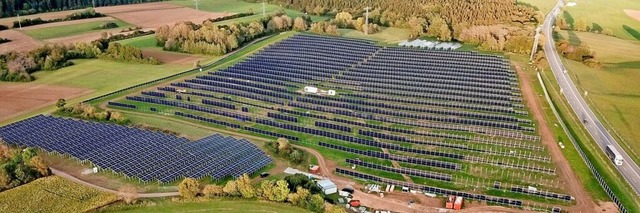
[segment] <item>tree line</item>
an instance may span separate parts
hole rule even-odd
[[[265,148],[270,151],[274,153],[275,155],[285,159],[291,162],[296,165],[300,165],[306,162],[307,157],[305,152],[299,149],[292,146],[286,138],[279,138],[276,140],[270,141],[265,144]]]
[[[0,55],[0,81],[28,82],[35,79],[30,75],[36,71],[45,70],[56,70],[64,67],[73,65],[72,59],[85,59],[96,58],[131,63],[154,64],[161,64],[158,60],[152,57],[144,57],[140,49],[136,47],[123,45],[113,42],[113,39],[103,37],[90,43],[77,43],[69,45],[58,44],[48,45],[23,53],[14,51]]]
[[[29,19],[23,19],[14,21],[12,27],[15,28],[30,26],[49,23],[76,20],[92,18],[100,17],[104,17],[104,14],[99,13],[97,12],[92,8],[87,8],[87,9],[69,14],[64,18],[60,18],[54,19],[44,20],[38,17],[39,18]]]
[[[38,156],[35,149],[30,147],[23,149],[11,149],[4,141],[0,140],[0,191],[10,189],[30,182],[38,178],[50,175],[51,171],[42,158]]]
[[[258,199],[272,202],[289,203],[295,206],[308,209],[313,212],[340,213],[344,213],[345,209],[326,203],[325,202],[325,196],[315,182],[307,177],[299,174],[288,176],[281,180],[264,180],[257,184],[253,185],[248,175],[244,174],[236,179],[228,181],[226,184],[222,185],[211,184],[203,186],[200,182],[192,178],[186,178],[178,186],[179,192],[182,198],[191,199],[201,196],[209,198],[216,197],[240,197],[246,199]]]
[[[163,47],[164,50],[196,54],[215,55],[223,55],[257,38],[267,35],[300,28],[306,29],[310,21],[309,17],[298,17],[295,21],[296,26],[293,19],[283,13],[279,13],[251,22],[238,22],[228,25],[217,25],[213,22],[209,21],[205,21],[202,25],[189,22],[179,22],[172,26],[166,25],[159,27],[156,31],[156,35],[157,45]]]
[[[0,0],[0,17],[9,17],[18,15],[25,15],[48,12],[80,9],[90,7],[121,5],[149,2],[156,2],[162,0]]]

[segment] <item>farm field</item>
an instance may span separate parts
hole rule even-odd
[[[615,36],[623,39],[634,40],[640,40],[640,22],[636,17],[632,17],[626,14],[624,10],[640,10],[640,1],[615,0],[605,1],[577,0],[572,0],[578,5],[571,7],[565,7],[565,11],[569,13],[562,16],[568,21],[566,22],[571,24],[580,19],[585,19],[587,22],[589,27],[599,29],[610,28]]]
[[[82,9],[78,9],[76,10],[71,10],[52,12],[42,13],[23,16],[20,16],[21,19],[31,19],[40,18],[44,20],[53,19],[64,18],[70,14],[84,10]],[[13,25],[13,22],[18,20],[18,18],[16,17],[7,17],[3,18],[0,18],[0,25],[4,25],[10,27]]]
[[[186,70],[194,65],[149,65],[121,63],[94,59],[92,60],[74,60],[75,65],[54,71],[42,71],[34,74],[36,80],[28,84],[31,85],[49,85],[75,88],[87,90],[91,90],[92,92],[66,101],[70,104],[78,102],[85,99],[103,94],[166,76]],[[53,105],[42,109],[32,111],[14,118],[0,122],[0,124],[6,124],[36,114],[51,112],[56,108]],[[7,83],[0,83],[0,88],[8,87],[13,84]],[[64,97],[61,93],[59,97],[52,97],[56,99]]]
[[[288,62],[287,68],[273,67],[258,74],[251,71],[251,63],[245,61],[227,68],[216,68],[217,72],[200,74],[194,78],[147,90],[155,93],[135,93],[123,98],[111,100],[136,107],[131,109],[114,106],[110,108],[133,112],[154,113],[210,125],[218,128],[234,130],[221,122],[243,125],[239,133],[254,135],[284,134],[303,145],[334,155],[333,159],[341,166],[349,166],[343,162],[356,156],[363,161],[388,166],[392,165],[389,160],[377,159],[374,155],[366,156],[348,153],[355,150],[382,151],[394,155],[424,159],[432,163],[400,162],[403,167],[434,173],[429,176],[412,175],[411,181],[432,186],[464,191],[476,188],[475,193],[484,193],[559,205],[572,205],[561,201],[538,196],[533,197],[510,191],[498,193],[486,189],[493,187],[494,181],[499,181],[505,189],[521,185],[536,186],[539,190],[562,194],[567,190],[563,182],[568,180],[558,177],[548,155],[540,145],[526,108],[520,104],[516,95],[511,110],[505,111],[500,107],[475,109],[490,123],[471,125],[472,130],[459,126],[447,126],[449,122],[466,122],[435,120],[438,115],[463,106],[464,99],[456,100],[456,105],[439,105],[436,97],[409,97],[415,93],[384,84],[397,79],[381,80],[390,77],[381,71],[366,74],[362,69],[375,69],[375,63],[384,63],[386,55],[393,55],[397,48],[379,49],[364,41],[337,39],[333,45],[350,46],[357,43],[360,49],[352,46],[354,57],[360,57],[369,51],[378,52],[374,58],[342,75],[336,75],[334,80],[324,79],[333,72],[314,77],[310,72],[297,71],[295,63]],[[330,45],[319,38],[302,34],[271,46],[249,60],[267,65],[277,62],[265,52],[283,55],[277,51],[289,45],[301,45],[302,40],[309,44],[320,41],[320,53],[323,46]],[[300,94],[303,85],[321,85],[321,89],[335,89],[340,96],[335,98]],[[492,116],[516,118],[499,128],[494,127],[483,130],[483,125],[491,125]],[[363,169],[365,172],[404,181],[402,177],[373,169]],[[435,105],[435,111],[422,111],[418,105]],[[280,69],[289,69],[291,76],[282,78]],[[379,100],[383,105],[372,105],[366,99]],[[350,97],[360,97],[365,102],[352,102]],[[363,89],[354,88],[349,81],[356,81]],[[186,93],[175,92],[178,87],[187,89]],[[489,149],[494,150],[491,155],[480,154]],[[405,106],[389,111],[394,104]],[[490,139],[485,135],[495,135],[499,139]],[[492,162],[503,164],[499,170]],[[307,59],[302,59],[301,63],[313,63]],[[423,123],[413,119],[432,120]],[[227,108],[228,104],[235,105],[235,109]],[[340,69],[337,64],[330,69]],[[400,147],[409,147],[413,149],[406,150]],[[389,96],[384,94],[395,94],[399,96]],[[513,156],[507,153],[521,153]],[[409,100],[407,104],[397,104]],[[382,79],[370,82],[374,78]],[[378,146],[388,147],[382,150]],[[425,79],[415,76],[420,81]],[[474,116],[469,114],[460,117]]]
[[[103,212],[112,212],[133,213],[156,212],[160,213],[165,212],[216,212],[239,213],[260,213],[269,212],[288,213],[309,212],[308,210],[284,204],[280,204],[269,202],[238,200],[223,200],[207,200],[192,202],[172,202],[168,200],[162,200],[150,206],[115,206],[106,208],[100,211]]]
[[[42,42],[27,35],[23,32],[18,30],[10,29],[1,31],[0,32],[0,37],[10,39],[11,42],[0,44],[0,54],[8,53],[12,51],[20,51],[18,52],[28,51],[38,47],[42,45]]]
[[[113,31],[117,31],[126,28],[130,27],[131,25],[125,22],[118,20],[112,21],[108,21],[98,21],[76,24],[68,26],[56,26],[40,28],[31,29],[25,30],[26,34],[36,39],[43,40],[57,38],[72,36],[81,34],[94,32]],[[109,22],[117,23],[118,27],[116,28],[108,29],[104,30],[99,28],[99,26]]]
[[[232,13],[216,13],[201,11],[165,2],[156,2],[150,3],[104,7],[96,8],[96,11],[119,19],[143,28],[150,28],[154,29],[163,25],[172,25],[176,22],[181,21],[190,21],[196,23],[201,23],[207,19],[221,17],[234,14]]]
[[[71,99],[82,95],[92,93],[91,89],[50,85],[46,84],[20,83],[0,83],[0,122],[36,109],[53,105],[59,98],[67,99]]]
[[[581,63],[569,60],[563,60],[579,90],[588,91],[587,102],[596,108],[596,114],[604,118],[604,124],[610,129],[614,129],[613,137],[621,137],[630,154],[636,161],[640,163],[640,147],[638,143],[640,139],[640,134],[637,130],[640,126],[640,87],[635,86],[640,79],[640,74],[637,70],[640,65],[640,52],[636,51],[640,48],[640,42],[614,38],[603,35],[585,32],[560,31],[559,36],[576,45],[585,44],[589,46],[596,52],[596,56],[603,64],[603,69],[596,69],[585,66]]]
[[[0,212],[87,212],[114,202],[119,199],[117,195],[104,192],[77,184],[58,176],[51,176],[38,179],[30,183],[0,193]]]

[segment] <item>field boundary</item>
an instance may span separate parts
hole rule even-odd
[[[101,99],[106,97],[127,91],[133,89],[145,86],[163,81],[172,78],[181,76],[195,72],[200,70],[200,69],[204,70],[218,65],[222,62],[227,58],[236,53],[256,43],[267,39],[272,37],[276,35],[269,35],[255,40],[247,44],[240,48],[228,53],[222,57],[217,60],[205,65],[200,68],[195,68],[171,75],[132,86],[112,92],[81,101],[81,103],[86,103]]]
[[[539,72],[536,73],[537,77],[542,87],[545,97],[551,108],[555,116],[558,120],[560,125],[565,133],[568,137],[578,152],[580,156],[587,165],[592,174],[594,175],[601,186],[616,205],[619,209],[621,213],[627,213],[628,211],[622,204],[618,198],[613,192],[605,181],[586,156],[584,152],[566,126],[563,119],[558,113],[551,99],[541,76]]]

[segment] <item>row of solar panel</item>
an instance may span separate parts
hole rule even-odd
[[[400,174],[409,175],[425,178],[437,180],[450,182],[452,179],[451,175],[447,174],[440,173],[408,168],[404,168],[402,167],[398,168],[372,163],[365,162],[360,160],[350,159],[346,159],[346,162],[352,164],[369,168]]]
[[[282,120],[293,122],[298,122],[298,118],[296,117],[288,116],[275,113],[269,112],[267,113],[268,117],[269,117],[277,119]]]
[[[333,129],[345,132],[347,132],[351,133],[352,131],[353,130],[349,127],[335,124],[318,121],[315,121],[315,126],[325,128]]]
[[[178,116],[180,116],[193,119],[202,121],[215,124],[226,126],[238,129],[239,129],[242,127],[238,124],[231,123],[224,121],[222,121],[204,117],[186,113],[180,112],[175,112],[174,114]]]
[[[368,99],[384,101],[388,101],[392,102],[412,104],[433,106],[451,108],[456,108],[464,110],[484,111],[491,112],[512,114],[517,113],[512,107],[496,106],[473,104],[451,101],[439,101],[427,99],[408,98],[402,97],[382,95],[381,94],[363,93],[355,93],[353,94],[342,94],[342,96],[347,97],[361,98]],[[353,98],[348,100],[354,100]]]
[[[319,146],[325,147],[338,150],[362,155],[381,159],[390,160],[414,164],[441,168],[453,170],[460,170],[461,168],[460,164],[446,162],[421,158],[405,156],[384,153],[375,151],[367,150],[367,151],[346,147],[327,143],[323,142],[319,142]]]
[[[134,96],[127,96],[126,99],[129,100],[151,103],[169,106],[178,107],[186,109],[193,110],[215,114],[237,119],[243,121],[252,121],[252,117],[232,112],[222,110],[201,106],[197,105],[189,104],[182,102],[173,101],[161,99],[157,99],[148,97]]]
[[[268,131],[256,128],[250,127],[245,126],[244,128],[245,130],[261,134],[275,137],[280,138],[284,138],[295,141],[299,141],[299,138],[297,137],[279,133]]]
[[[114,106],[121,107],[130,108],[134,109],[138,107],[135,105],[122,103],[114,102],[108,102],[109,107],[110,106]]]

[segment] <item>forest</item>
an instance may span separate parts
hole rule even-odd
[[[118,5],[122,5],[139,3],[150,2],[156,2],[162,0],[0,0],[0,17],[9,17],[19,15],[25,15],[48,12],[78,9],[89,7],[109,6]]]
[[[223,55],[257,38],[267,35],[295,29],[306,30],[310,21],[309,17],[304,18],[298,17],[295,21],[288,16],[282,13],[278,13],[252,22],[238,22],[228,25],[223,25],[219,26],[208,20],[201,25],[190,22],[181,22],[177,23],[173,26],[166,25],[159,27],[156,31],[156,35],[157,45],[168,51],[173,51],[196,54],[217,55]]]
[[[474,45],[478,45],[479,49],[489,51],[505,51],[523,54],[529,54],[533,43],[533,30],[536,23],[543,21],[544,15],[540,12],[536,12],[531,6],[518,4],[515,0],[469,0],[461,1],[439,0],[382,0],[369,2],[354,0],[271,0],[272,3],[316,15],[330,15],[335,17],[331,24],[343,28],[351,28],[361,31],[365,28],[364,24],[365,8],[370,6],[369,23],[369,33],[375,33],[381,27],[389,27],[408,28],[411,33],[411,38],[432,37],[444,41],[456,40]]]

